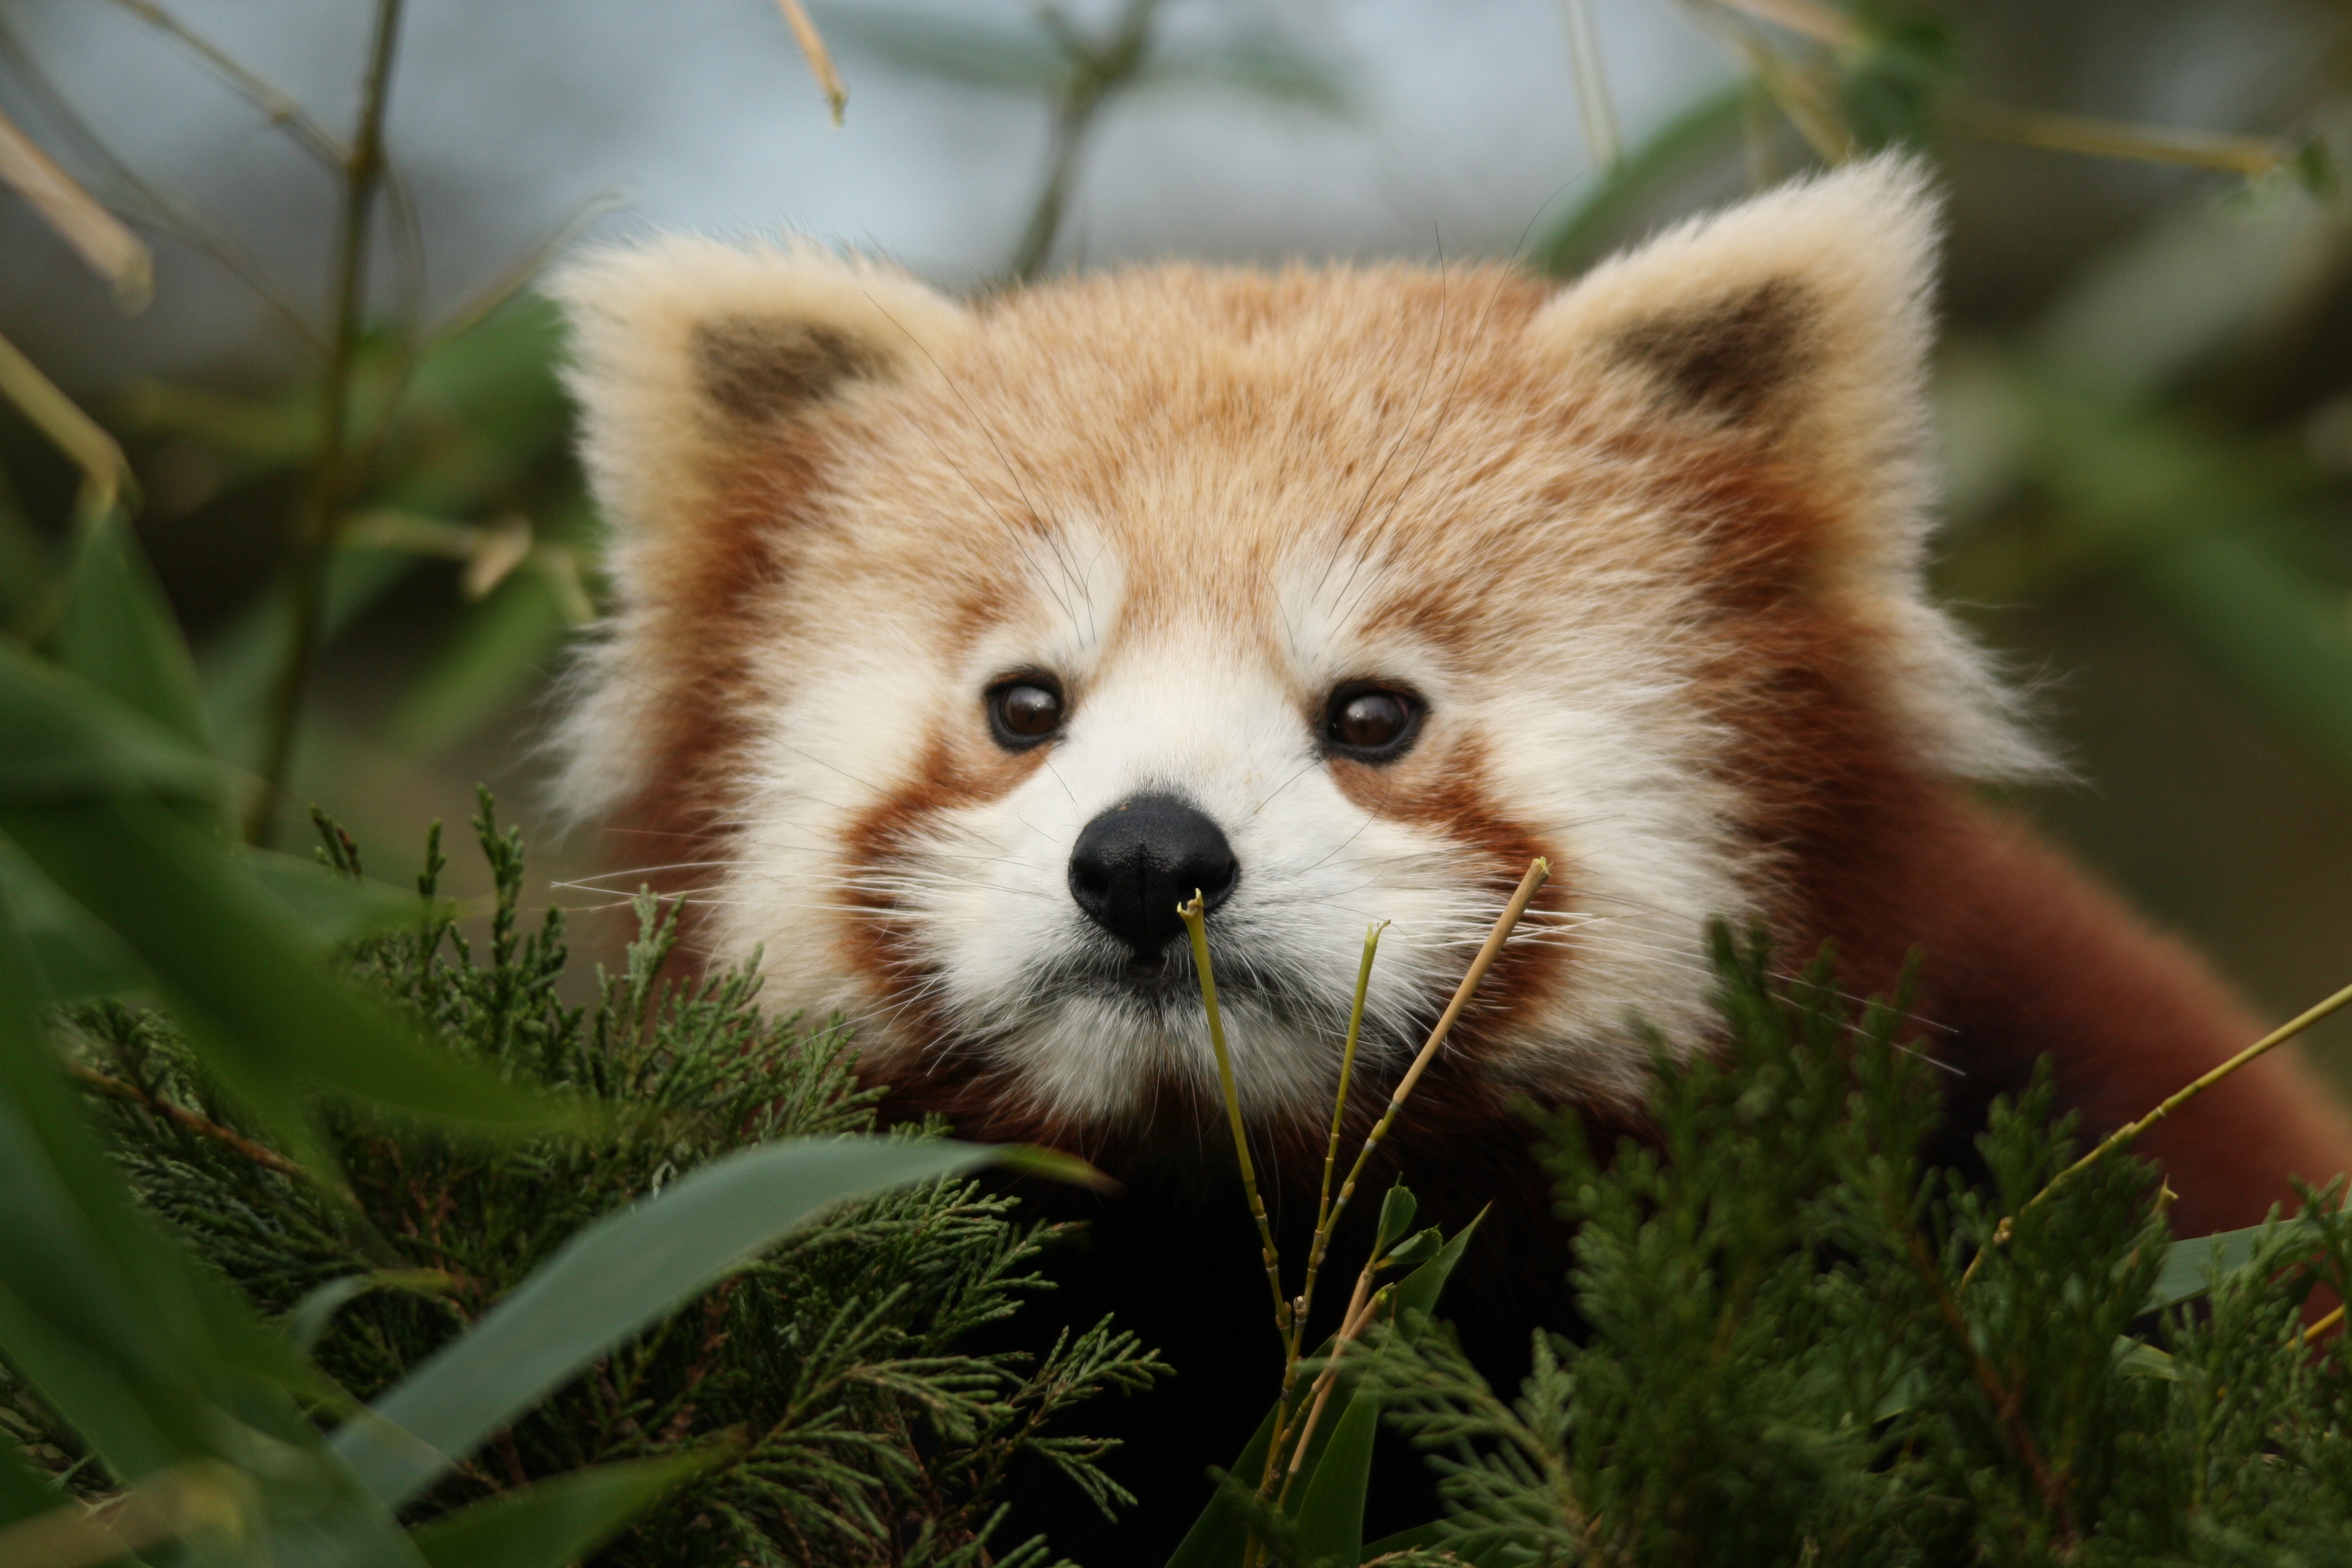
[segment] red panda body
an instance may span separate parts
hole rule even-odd
[[[1882,159],[1675,231],[1561,289],[1512,269],[1136,270],[958,306],[896,272],[809,249],[669,240],[590,258],[567,276],[587,462],[614,532],[615,612],[575,677],[566,796],[696,910],[695,940],[713,961],[759,958],[772,1007],[847,1016],[895,1113],[944,1112],[967,1137],[1047,1142],[1098,1158],[1130,1184],[1066,1275],[1063,1317],[1111,1309],[1169,1345],[1181,1376],[1150,1401],[1121,1466],[1153,1494],[1118,1560],[1170,1538],[1265,1403],[1273,1343],[1245,1220],[1227,1188],[1213,1068],[1176,900],[1202,889],[1244,1107],[1287,1225],[1310,1208],[1359,948],[1368,921],[1391,921],[1369,999],[1358,1108],[1378,1106],[1532,855],[1556,870],[1400,1123],[1396,1156],[1444,1222],[1501,1201],[1449,1309],[1500,1370],[1566,1308],[1563,1246],[1510,1103],[1525,1095],[1639,1130],[1645,1022],[1684,1054],[1710,1049],[1708,921],[1761,922],[1790,956],[1834,941],[1846,989],[1880,993],[1922,948],[1921,1047],[1951,1068],[1954,1153],[1987,1103],[2053,1055],[2060,1097],[2096,1131],[2137,1115],[2257,1032],[2204,971],[1969,792],[2046,769],[1982,658],[1922,588],[1931,483],[1924,397],[1934,207],[1912,165]],[[2152,1136],[2189,1234],[2242,1224],[2352,1161],[2341,1121],[2284,1058],[2239,1074]]]

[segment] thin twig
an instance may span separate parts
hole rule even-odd
[[[1941,104],[1937,116],[1951,129],[1978,137],[2061,152],[2179,164],[2235,174],[2250,179],[2271,174],[2294,160],[2295,150],[2292,143],[2267,137],[2181,131],[1959,99]]]
[[[348,160],[338,245],[333,336],[325,385],[319,465],[305,509],[292,578],[292,637],[273,693],[259,789],[247,825],[247,840],[260,844],[271,835],[289,778],[303,697],[320,643],[328,570],[353,481],[347,430],[364,313],[371,219],[384,172],[383,132],[404,0],[378,0],[359,121]]]
[[[297,143],[331,171],[341,172],[351,161],[351,150],[293,96],[234,58],[152,0],[110,0],[114,5],[174,38],[263,113],[269,123],[286,131]]]
[[[1317,1235],[1318,1258],[1332,1234],[1367,1164],[1423,1074],[1501,952],[1522,915],[1550,873],[1548,860],[1538,858],[1533,861],[1471,963],[1451,1001],[1392,1093],[1385,1111],[1370,1132],[1339,1194],[1318,1224]],[[1384,1261],[1376,1250],[1360,1273],[1342,1326],[1342,1332],[1318,1383],[1316,1399],[1295,1436],[1277,1430],[1269,1447],[1266,1485],[1277,1469],[1286,1438],[1291,1445],[1291,1465],[1284,1491],[1295,1480],[1300,1458],[1311,1438],[1346,1341],[1363,1327],[1357,1320],[1372,1297],[1371,1281]]]
[[[1100,109],[1108,99],[1132,83],[1146,63],[1150,39],[1150,21],[1159,0],[1129,0],[1106,42],[1096,46],[1083,37],[1055,11],[1048,9],[1041,16],[1070,58],[1074,73],[1056,109],[1045,180],[1008,271],[1014,280],[1026,282],[1037,275],[1048,259],[1064,217],[1079,156]]]
[[[1281,1288],[1278,1253],[1255,1176],[1216,994],[1206,936],[1203,897],[1197,889],[1192,899],[1178,908],[1191,938],[1225,1108],[1250,1209],[1260,1236],[1263,1259],[1273,1298],[1276,1331],[1286,1338],[1290,1328],[1289,1306]]]
[[[91,1091],[136,1105],[163,1116],[191,1131],[228,1147],[260,1166],[288,1176],[301,1177],[304,1172],[294,1162],[270,1149],[192,1110],[150,1094],[132,1084],[106,1075],[81,1064],[68,1062],[68,1073]]]
[[[1588,153],[1594,168],[1603,174],[1614,173],[1622,159],[1623,150],[1591,16],[1590,0],[1560,0]]]

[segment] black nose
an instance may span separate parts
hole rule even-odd
[[[1142,955],[1152,955],[1184,929],[1176,907],[1200,890],[1206,909],[1214,909],[1231,894],[1240,868],[1225,837],[1213,820],[1181,799],[1161,794],[1133,797],[1102,813],[1080,833],[1069,863],[1069,884],[1074,900],[1092,921]]]

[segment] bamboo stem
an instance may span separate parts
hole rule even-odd
[[[1045,180],[1008,270],[1014,281],[1027,282],[1037,275],[1048,260],[1064,216],[1080,154],[1098,112],[1109,98],[1131,84],[1149,54],[1151,17],[1159,0],[1129,0],[1108,38],[1099,46],[1089,43],[1051,7],[1043,16],[1071,62],[1074,73],[1056,107]]]
[[[385,173],[383,132],[404,0],[378,0],[359,122],[343,171],[344,187],[338,242],[333,333],[324,390],[319,461],[305,506],[291,582],[292,618],[290,644],[272,692],[259,789],[246,826],[247,841],[265,844],[271,836],[289,777],[301,706],[320,639],[327,581],[340,529],[354,481],[349,439],[351,407],[366,301],[367,266],[373,212]]]
[[[1387,1108],[1366,1138],[1330,1211],[1329,1223],[1334,1227],[1351,1198],[1365,1167],[1494,962],[1530,902],[1550,873],[1548,860],[1538,858],[1531,861],[1526,874],[1469,967],[1448,1005],[1409,1068],[1392,1091]]]
[[[1288,1343],[1291,1314],[1281,1287],[1278,1253],[1256,1180],[1216,994],[1205,930],[1204,900],[1197,889],[1192,898],[1178,908],[1192,942],[1224,1103],[1249,1206],[1260,1236],[1263,1259],[1274,1301],[1276,1331]]]
[[[2352,1003],[2352,985],[2347,985],[2227,1059],[2160,1102],[2146,1115],[2108,1135],[2088,1152],[2057,1173],[2016,1212],[2020,1215],[2035,1208],[2073,1177],[2113,1152],[2127,1146],[2182,1106],[2262,1056]],[[1991,1242],[1977,1253],[1961,1277],[1958,1289],[1965,1291],[1991,1247],[2005,1243],[2012,1232],[2017,1215],[2003,1217]]]

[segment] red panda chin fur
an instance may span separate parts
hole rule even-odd
[[[1790,967],[1832,942],[1843,987],[1885,993],[1920,949],[1919,1047],[1952,1069],[1937,1158],[1966,1164],[1987,1107],[2052,1057],[2058,1098],[2095,1137],[2145,1112],[2260,1032],[2202,966],[1971,793],[2050,771],[1987,660],[1927,592],[1933,196],[1917,165],[1882,157],[1666,233],[1561,288],[1512,268],[1136,268],[957,304],[892,268],[808,247],[667,239],[590,256],[555,286],[572,315],[583,457],[613,534],[614,608],[573,673],[562,796],[656,887],[685,898],[696,963],[757,962],[774,1010],[847,1016],[890,1117],[943,1114],[963,1136],[1069,1148],[1130,1181],[1123,1201],[1041,1192],[1039,1206],[1097,1222],[1064,1273],[1063,1316],[1115,1309],[1192,1373],[1129,1425],[1129,1479],[1180,1474],[1115,1549],[1125,1562],[1171,1544],[1199,1501],[1199,1466],[1233,1450],[1263,1408],[1271,1342],[1201,1016],[1171,961],[1077,898],[1077,840],[1145,795],[1208,820],[1238,868],[1210,923],[1243,1100],[1283,1227],[1311,1215],[1340,1032],[1366,921],[1388,920],[1350,1117],[1359,1136],[1532,855],[1557,873],[1402,1118],[1387,1158],[1448,1227],[1496,1203],[1449,1308],[1491,1374],[1507,1379],[1532,1327],[1567,1320],[1566,1247],[1515,1100],[1574,1105],[1607,1145],[1642,1132],[1646,1021],[1686,1058],[1717,1043],[1704,939],[1710,916],[1765,927]],[[2347,1122],[2284,1052],[2238,1073],[2149,1133],[2187,1235],[2245,1225],[2352,1163]],[[1374,756],[1336,742],[1325,721],[1342,694],[1368,683],[1418,706],[1410,743]],[[1055,689],[1059,727],[1024,741],[992,728],[989,694],[1015,679]]]

